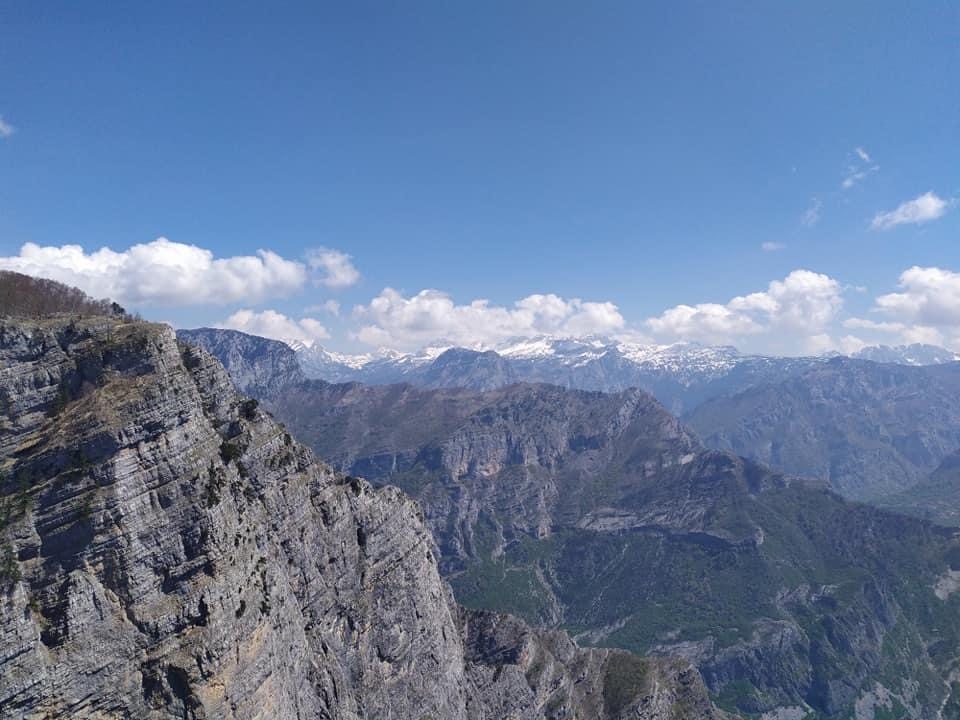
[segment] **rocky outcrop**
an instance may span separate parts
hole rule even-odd
[[[480,394],[458,389],[432,391],[407,385],[393,386],[332,385],[314,382],[291,388],[273,401],[272,408],[306,441],[344,472],[402,485],[419,497],[449,568],[463,565],[456,561],[476,556],[491,539],[499,548],[519,536],[546,537],[557,524],[637,526],[649,522],[647,507],[624,514],[617,511],[624,494],[637,491],[633,483],[612,481],[598,492],[596,472],[624,460],[648,480],[648,490],[655,495],[700,452],[700,443],[647,393],[634,389],[615,394],[570,390],[548,385],[518,385]],[[705,513],[711,501],[706,497],[703,505],[688,503],[673,519]]]
[[[284,343],[232,330],[202,328],[193,330],[177,330],[177,337],[185,343],[199,347],[216,357],[224,366],[236,386],[242,393],[259,397],[270,396],[291,385],[301,382],[305,379],[295,352]]]
[[[517,385],[493,391],[428,390],[407,385],[371,387],[310,382],[297,386],[273,400],[278,417],[344,471],[363,473],[377,484],[396,483],[419,499],[441,555],[442,566],[461,603],[520,614],[532,621],[573,628],[582,640],[648,654],[683,655],[697,666],[722,707],[756,715],[800,712],[840,718],[876,694],[876,683],[915,720],[934,718],[948,693],[955,643],[960,643],[960,596],[942,589],[960,551],[954,531],[845,501],[822,482],[800,481],[728,452],[708,450],[652,397],[638,390],[607,394],[540,385]]]
[[[438,572],[432,544],[417,504],[392,486],[376,490],[362,480],[339,475],[318,461],[256,404],[235,392],[220,364],[200,349],[181,345],[167,326],[93,319],[0,322],[0,466],[3,470],[0,569],[0,717],[193,718],[531,718],[715,718],[698,674],[681,660],[645,660],[614,650],[580,650],[563,633],[535,631],[508,617],[458,608]]]

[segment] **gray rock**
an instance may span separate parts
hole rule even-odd
[[[682,660],[643,659],[615,650],[580,650],[563,633],[535,631],[509,617],[460,609],[439,574],[432,544],[418,505],[393,486],[376,490],[362,480],[339,475],[316,459],[255,403],[237,394],[220,364],[204,351],[180,344],[166,326],[95,319],[0,322],[0,468],[3,472],[0,574],[0,716],[14,718],[370,718],[478,720],[485,718],[716,718],[698,673]],[[263,388],[254,368],[250,384]]]
[[[441,556],[442,567],[463,603],[521,614],[530,621],[576,628],[581,638],[642,653],[683,654],[700,669],[709,687],[728,706],[753,715],[804,706],[830,717],[850,711],[876,681],[913,708],[906,717],[925,719],[943,703],[950,666],[946,650],[960,633],[957,597],[933,590],[957,557],[955,532],[842,500],[822,482],[798,480],[727,452],[708,450],[648,394],[638,390],[607,394],[525,383],[487,392],[311,382],[290,389],[270,402],[279,417],[341,470],[365,475],[378,484],[395,482],[420,500]]]
[[[222,363],[236,386],[242,393],[257,396],[268,396],[305,379],[296,355],[292,349],[284,343],[232,330],[203,328],[191,330],[177,330],[177,338],[186,343],[199,347],[213,355]]]

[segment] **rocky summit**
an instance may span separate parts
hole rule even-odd
[[[538,631],[509,616],[459,607],[440,576],[431,538],[417,504],[394,487],[378,489],[320,463],[256,403],[238,394],[220,363],[203,351],[180,343],[168,327],[114,318],[0,319],[0,461],[3,474],[0,519],[0,716],[7,718],[298,718],[377,719],[608,718],[662,720],[718,718],[699,674],[686,660],[640,657],[619,650],[578,648],[562,631]]]

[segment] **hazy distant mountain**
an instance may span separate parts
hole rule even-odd
[[[178,330],[176,334],[180,340],[200,347],[219,359],[230,375],[232,380],[242,392],[262,397],[277,392],[284,386],[303,381],[305,377],[295,352],[284,343],[232,330],[202,328],[191,330]]]
[[[306,376],[331,382],[357,381],[372,385],[406,382],[427,387],[466,387],[478,389],[492,389],[518,381],[543,382],[579,389],[615,391],[635,386],[649,391],[675,412],[684,412],[707,398],[736,391],[765,380],[779,379],[823,361],[817,358],[773,358],[743,355],[732,347],[709,347],[686,343],[667,345],[638,345],[596,337],[572,339],[540,337],[505,343],[492,351],[455,347],[432,347],[417,353],[404,354],[384,350],[368,355],[352,356],[330,353],[317,346],[292,343]]]
[[[757,384],[781,381],[826,362],[829,357],[806,357],[792,358],[741,354],[734,347],[678,343],[666,345],[643,345],[599,337],[567,338],[538,337],[514,340],[487,351],[470,348],[435,346],[413,354],[384,350],[364,355],[347,355],[328,352],[320,347],[293,343],[306,376],[331,382],[357,381],[372,385],[407,382],[428,387],[465,387],[488,390],[518,381],[544,382],[577,389],[616,391],[636,386],[652,393],[673,412],[683,415],[710,398],[735,394]],[[929,345],[912,345],[893,348],[884,346],[865,348],[856,355],[865,359],[908,365],[930,365],[954,361],[955,353]]]
[[[939,523],[954,526],[960,526],[960,450],[947,456],[930,475],[909,488],[899,493],[878,499],[878,505],[932,520]]]
[[[730,450],[799,476],[828,479],[837,490],[852,498],[872,499],[905,489],[929,475],[947,455],[960,447],[960,363],[916,367],[842,358],[836,358],[780,382],[758,385],[733,396],[713,398],[698,407],[685,419],[708,446]]]
[[[547,382],[567,387],[617,391],[634,386],[648,391],[675,412],[690,407],[683,417],[711,448],[728,449],[796,475],[829,480],[837,491],[850,497],[871,500],[900,492],[927,477],[947,455],[960,447],[960,363],[920,366],[836,358],[777,358],[741,355],[733,348],[690,345],[632,346],[596,338],[577,340],[534,339],[503,346],[499,352],[437,347],[406,355],[384,351],[368,357],[334,355],[319,348],[267,340],[225,330],[180,331],[180,337],[199,342],[223,361],[244,390],[263,396],[303,377],[293,367],[312,357],[314,372],[325,362],[331,377],[363,378],[369,384],[386,384],[391,378],[429,388],[495,389],[521,381]],[[898,356],[904,361],[946,357],[927,346],[908,346]]]
[[[941,347],[925,344],[913,344],[909,345],[889,346],[884,345],[867,347],[851,355],[855,358],[871,360],[878,362],[919,366],[928,365],[935,365],[960,361],[960,355],[954,352]]]

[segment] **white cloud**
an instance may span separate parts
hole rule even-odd
[[[813,227],[818,223],[821,217],[822,206],[823,204],[819,198],[813,198],[810,205],[801,218],[802,224],[808,227]]]
[[[326,248],[318,248],[307,252],[307,261],[311,268],[322,273],[322,277],[318,278],[318,283],[332,289],[341,289],[356,284],[360,278],[360,274],[352,263],[352,257],[340,251]]]
[[[894,336],[894,341],[898,344],[905,344],[920,343],[936,345],[943,345],[949,343],[944,333],[937,328],[923,325],[910,325],[899,322],[875,321],[867,319],[854,317],[844,321],[844,326],[848,328],[857,328],[871,332],[885,334]]]
[[[917,343],[935,345],[957,347],[957,338],[950,339],[940,330],[936,328],[927,326],[917,325],[905,329],[900,335],[902,343],[907,344]]]
[[[912,325],[960,329],[960,273],[934,267],[921,267],[915,266],[901,273],[899,280],[900,292],[883,295],[876,299],[876,310],[898,321]]]
[[[270,297],[285,296],[303,286],[308,272],[302,263],[288,260],[269,250],[258,250],[256,256],[215,257],[211,251],[196,246],[174,242],[162,237],[148,243],[134,245],[120,252],[105,248],[87,254],[80,245],[44,246],[28,243],[22,246],[19,255],[0,258],[0,268],[60,281],[80,288],[94,297],[107,297],[125,304],[189,305],[196,304],[223,304],[237,302],[258,302]]]
[[[250,334],[280,340],[298,340],[311,343],[328,338],[329,334],[325,327],[318,321],[312,318],[304,318],[295,320],[273,310],[267,310],[258,312],[248,309],[243,309],[234,313],[216,327],[238,330]]]
[[[872,228],[886,230],[904,224],[921,224],[935,220],[943,216],[951,205],[951,201],[944,200],[931,191],[903,203],[891,211],[878,213],[873,219]]]
[[[843,322],[844,327],[890,336],[886,341],[899,344],[922,343],[945,346],[954,349],[960,348],[960,273],[936,267],[921,267],[915,266],[901,273],[899,280],[899,291],[876,297],[872,311],[881,319],[850,317]]]
[[[13,126],[6,122],[2,116],[0,116],[0,138],[7,138],[11,136],[16,130]]]
[[[308,306],[303,311],[308,314],[323,312],[336,317],[340,315],[341,306],[339,302],[332,299],[330,299],[322,303]]]
[[[355,334],[356,338],[370,345],[382,345],[403,349],[414,349],[438,341],[471,346],[491,346],[508,338],[544,334],[563,335],[609,334],[623,329],[624,321],[616,305],[609,302],[587,302],[576,298],[568,300],[553,294],[534,294],[520,300],[509,307],[491,305],[487,300],[475,300],[469,304],[457,305],[449,295],[439,290],[424,290],[409,298],[391,288],[386,288],[367,305],[354,307],[354,317],[365,323]]]
[[[847,175],[846,175],[841,184],[842,188],[847,189],[851,188],[858,182],[868,176],[872,172],[876,171],[876,168],[859,170],[861,169],[850,168]]]
[[[646,321],[646,326],[654,335],[665,340],[690,340],[713,344],[739,344],[745,341],[762,342],[768,347],[775,346],[778,352],[817,352],[826,347],[825,336],[843,304],[842,288],[839,282],[829,276],[805,270],[794,270],[783,281],[771,281],[765,291],[736,297],[724,304],[710,303],[676,306]]]
[[[761,244],[761,249],[766,252],[772,252],[781,250],[786,248],[786,244],[781,242],[773,241],[766,241]]]
[[[851,355],[861,350],[869,344],[862,339],[853,335],[845,335],[835,342],[833,348],[846,355]]]
[[[851,317],[843,321],[843,326],[850,329],[856,329],[887,333],[902,333],[907,327],[903,323],[897,322],[875,321],[869,319],[856,317]]]
[[[879,165],[875,164],[870,164],[873,160],[863,147],[856,147],[853,152],[848,155],[849,162],[843,179],[841,185],[842,189],[849,189],[870,175],[879,171]]]

